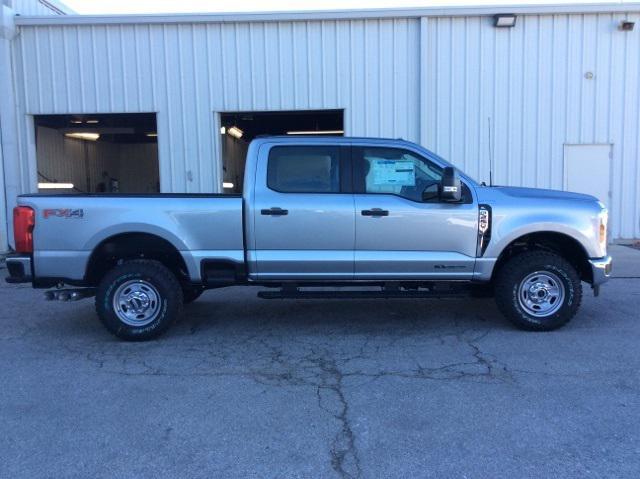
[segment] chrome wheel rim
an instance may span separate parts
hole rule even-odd
[[[132,280],[126,282],[119,286],[114,295],[113,300],[113,307],[116,314],[121,321],[128,325],[136,327],[146,326],[156,319],[160,311],[161,304],[159,291],[150,283],[143,280]]]
[[[526,276],[520,283],[518,293],[518,300],[521,307],[526,313],[536,317],[547,317],[553,315],[561,308],[565,298],[565,289],[563,283],[557,275],[548,271],[536,271]]]

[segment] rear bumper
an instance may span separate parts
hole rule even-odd
[[[31,283],[33,279],[32,270],[32,261],[30,256],[24,255],[9,255],[6,259],[6,264],[9,275],[6,279],[6,283]]]
[[[608,280],[610,276],[612,269],[612,259],[610,255],[605,257],[601,258],[588,259],[592,269],[592,275],[593,279],[592,286],[598,286]]]

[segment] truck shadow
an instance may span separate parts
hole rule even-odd
[[[513,329],[496,308],[492,299],[463,298],[451,299],[288,299],[263,300],[256,297],[257,288],[229,288],[225,290],[205,292],[199,300],[185,307],[182,321],[176,327],[176,334],[202,334],[214,330],[259,330],[264,329],[295,330],[299,332],[314,332],[318,334],[354,334],[372,332],[390,332],[408,334],[474,328]]]

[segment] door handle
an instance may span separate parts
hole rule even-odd
[[[366,210],[362,210],[361,213],[364,216],[374,216],[376,217],[387,216],[389,215],[389,211],[378,208],[374,208],[372,209]]]
[[[288,214],[288,210],[279,208],[280,207],[273,207],[269,209],[262,209],[261,212],[262,215],[281,216],[286,215]]]

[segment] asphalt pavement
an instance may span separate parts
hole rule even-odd
[[[603,286],[599,297],[594,299],[587,285],[580,314],[564,329],[548,333],[523,332],[513,328],[499,313],[491,299],[443,300],[263,300],[256,298],[257,288],[232,288],[208,292],[187,308],[183,320],[159,340],[143,343],[118,342],[96,320],[92,299],[73,303],[44,302],[42,291],[27,286],[0,284],[0,478],[123,477],[269,477],[464,478],[593,477],[638,478],[640,469],[640,251],[618,245],[612,249],[616,277]]]

